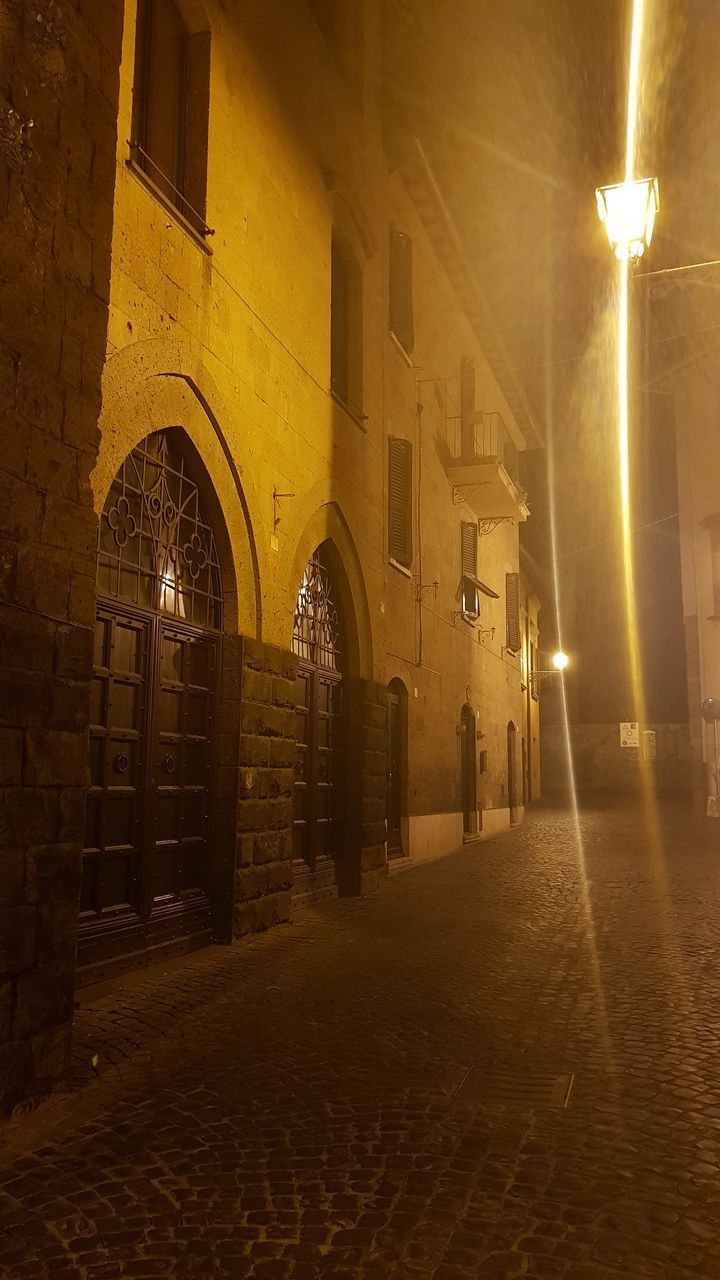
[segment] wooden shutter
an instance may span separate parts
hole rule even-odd
[[[389,441],[389,553],[390,557],[408,569],[412,562],[412,444],[407,440],[391,437]]]
[[[462,575],[473,579],[477,579],[477,550],[478,528],[477,523],[463,521],[461,525],[461,553]]]
[[[461,593],[461,608],[463,613],[476,619],[479,614],[479,595],[477,583],[477,561],[478,527],[476,523],[463,521],[461,525],[461,572],[462,576]]]
[[[412,351],[414,344],[413,304],[412,293],[412,241],[409,236],[393,228],[390,232],[389,275],[389,327],[409,355]]]
[[[506,573],[506,649],[513,653],[517,653],[521,646],[520,626],[519,573]]]

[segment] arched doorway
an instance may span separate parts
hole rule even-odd
[[[403,825],[407,810],[407,691],[400,678],[395,678],[388,684],[388,769],[387,792],[387,859],[402,857],[405,852],[403,841]]]
[[[477,835],[476,758],[475,714],[469,704],[464,704],[461,713],[461,785],[464,837]]]
[[[294,792],[294,897],[298,906],[321,901],[337,895],[336,863],[340,788],[342,685],[344,662],[343,629],[341,623],[336,585],[333,580],[326,548],[322,544],[313,554],[303,574],[296,602],[292,647],[299,659],[296,702],[296,728],[297,750]]]
[[[217,687],[222,610],[220,573],[215,539],[198,485],[200,465],[182,430],[174,428],[152,433],[128,455],[111,485],[100,520],[97,560],[97,606],[89,749],[90,776],[82,870],[79,965],[120,967],[146,962],[150,953],[189,948],[210,940],[211,814],[213,783],[214,698]]]
[[[511,720],[507,726],[507,760],[508,782],[508,800],[510,824],[518,822],[517,803],[517,729]]]

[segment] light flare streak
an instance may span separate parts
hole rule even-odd
[[[566,770],[571,802],[573,832],[579,896],[585,923],[585,936],[596,1001],[595,1008],[612,1090],[617,1095],[617,1077],[604,988],[579,806],[575,773],[568,701],[564,667],[558,670],[561,701],[561,719]],[[555,494],[555,461],[552,305],[551,300],[551,283],[553,279],[552,242],[549,238],[547,246],[547,290],[545,324],[545,372],[544,387],[549,503],[549,518],[555,623],[555,637],[559,651],[564,651]],[[553,221],[548,197],[548,214],[546,225],[550,227]]]
[[[623,566],[629,660],[635,720],[642,726],[646,723],[635,587],[630,458],[630,408],[632,401],[630,370],[630,262],[624,258],[619,265],[617,393],[618,397],[618,452],[622,523]],[[660,950],[664,955],[668,992],[668,1003],[681,1019],[686,1030],[693,1026],[693,1010],[672,912],[665,854],[653,768],[641,749],[639,760],[640,779],[647,839],[656,886]],[[640,112],[641,60],[645,15],[645,0],[633,0],[627,106],[625,182],[633,182],[636,168]],[[682,1065],[683,1075],[693,1084],[698,1082],[707,1087],[702,1071],[686,1060]]]

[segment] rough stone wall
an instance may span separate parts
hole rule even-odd
[[[72,1013],[80,854],[86,779],[88,694],[92,655],[96,524],[90,499],[89,477],[96,454],[101,372],[106,338],[122,4],[118,2],[0,0],[0,438],[0,1002],[0,1108],[9,1108],[20,1096],[46,1091],[63,1071],[67,1057]]]
[[[641,788],[639,748],[621,748],[618,724],[571,725],[572,746],[576,785],[580,791],[605,790],[630,791]],[[656,734],[656,759],[649,765],[659,793],[687,796],[690,792],[690,739],[687,725],[654,724],[642,727],[654,730]],[[542,732],[542,765],[545,790],[563,789],[568,786],[564,732],[561,725],[545,725]]]
[[[237,845],[233,931],[235,937],[290,919],[292,886],[292,835],[295,750],[295,683],[298,659],[289,651],[246,638],[241,641],[240,683],[242,704],[242,717],[239,744],[239,786],[237,808]]]

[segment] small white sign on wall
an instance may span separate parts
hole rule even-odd
[[[620,729],[620,746],[626,748],[635,748],[639,747],[639,726],[638,722],[621,722],[619,727]]]
[[[652,761],[656,759],[657,753],[656,732],[653,730],[645,730],[642,734],[643,760]]]

